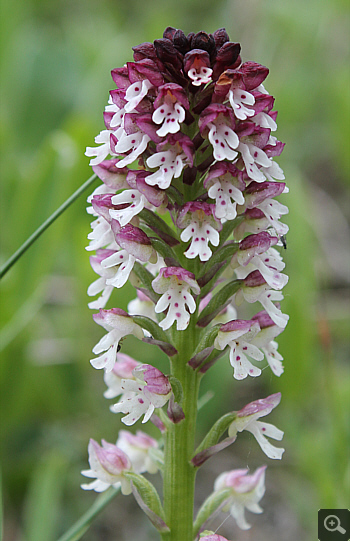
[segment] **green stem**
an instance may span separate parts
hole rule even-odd
[[[164,509],[167,524],[171,531],[162,535],[163,541],[193,541],[193,515],[194,493],[196,470],[190,462],[194,452],[198,393],[201,376],[191,369],[187,363],[194,348],[195,342],[195,331],[190,325],[188,329],[179,333],[181,343],[176,345],[179,353],[172,362],[172,374],[181,382],[183,389],[183,402],[182,406],[185,414],[185,419],[177,424],[171,423],[167,430],[165,441],[165,455],[163,485]]]
[[[95,173],[55,211],[23,244],[8,260],[0,269],[0,280],[7,272],[27,250],[40,236],[73,202],[90,186],[97,177]]]

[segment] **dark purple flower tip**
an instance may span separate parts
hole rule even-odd
[[[253,144],[259,148],[264,149],[267,144],[270,137],[271,131],[269,128],[264,128],[260,126],[253,124],[255,130],[247,137],[247,141]],[[243,132],[243,128],[244,127],[240,126],[241,129],[237,129],[237,133],[240,139],[244,138]],[[246,122],[245,125],[249,124],[251,122]],[[241,141],[244,143],[244,139]]]
[[[190,44],[191,49],[201,49],[208,52],[212,60],[215,58],[216,51],[216,47],[214,38],[212,34],[208,34],[204,31],[200,31],[191,37]]]
[[[158,394],[162,394],[166,395],[170,393],[172,389],[169,381],[167,377],[159,370],[151,365],[143,365],[143,379],[147,384],[148,390],[152,393]]]
[[[183,183],[188,185],[192,185],[195,181],[197,176],[197,171],[198,171],[196,167],[188,167],[184,169],[183,176]]]
[[[177,29],[175,28],[170,26],[166,28],[163,33],[163,38],[167,39],[171,41],[173,41],[174,37],[175,33],[176,35]]]
[[[264,278],[261,274],[259,270],[256,270],[252,272],[243,280],[245,288],[246,287],[257,287],[266,284],[266,282]]]
[[[185,54],[190,48],[190,43],[188,39],[182,30],[178,29],[177,29],[174,34],[172,40],[176,49],[178,49],[181,54]]]
[[[157,87],[163,84],[164,80],[163,76],[159,70],[157,63],[150,59],[146,58],[136,62],[131,62],[127,63],[128,73],[130,82],[133,83],[141,80],[148,79],[153,85]]]
[[[227,33],[225,28],[221,28],[221,29],[216,30],[213,35],[214,40],[216,45],[217,50],[221,48],[223,45],[225,43],[229,41],[229,37]]]
[[[254,322],[250,320],[243,320],[238,319],[227,322],[220,327],[220,332],[244,331],[247,332],[253,327],[251,326],[256,326],[256,322],[254,320]]]
[[[259,399],[250,403],[245,406],[239,411],[237,413],[237,418],[242,418],[254,415],[255,414],[260,413],[260,416],[258,418],[269,414],[281,401],[281,393],[279,392],[271,395],[263,399]]]
[[[206,216],[210,216],[213,215],[213,205],[200,201],[193,201],[191,202],[187,202],[181,209],[179,215],[178,223],[180,224],[182,222],[182,218],[188,213],[201,212],[205,214]]]
[[[157,56],[161,62],[163,62],[167,67],[171,66],[172,69],[176,71],[182,71],[182,60],[183,56],[175,47],[172,41],[168,39],[164,38],[163,39],[154,40],[154,44]]]
[[[131,48],[134,52],[134,58],[135,62],[138,62],[142,60],[147,58],[156,61],[158,60],[155,49],[153,43],[145,42],[137,46]]]
[[[241,48],[240,44],[231,42],[225,42],[219,50],[217,54],[215,63],[213,67],[213,79],[217,80],[225,70],[235,68],[241,63],[241,59],[239,55]]]
[[[167,414],[169,418],[172,423],[177,424],[183,420],[184,418],[185,420],[185,415],[182,408],[179,404],[175,402],[174,397],[172,394],[168,404]]]
[[[275,245],[278,241],[278,237],[272,237],[268,232],[264,231],[257,234],[253,234],[248,236],[243,239],[240,243],[239,249],[242,251],[246,250],[250,251],[250,250],[254,249],[254,254],[261,254],[267,251],[271,246]]]
[[[215,205],[200,201],[195,201],[193,202],[188,202],[182,207],[180,211],[177,219],[176,224],[179,228],[183,228],[187,227],[192,220],[197,219],[201,221],[207,216],[212,218],[212,224],[218,230],[222,230],[222,225],[220,220],[216,218],[215,213]],[[196,216],[192,216],[195,212]]]
[[[240,122],[235,130],[239,138],[250,136],[257,132],[258,128],[260,127],[256,125],[252,122],[254,121],[247,120],[249,121],[242,121]]]
[[[173,103],[177,100],[185,109],[189,109],[189,103],[186,92],[184,90],[181,86],[175,83],[166,83],[158,88],[158,94],[156,99],[154,102],[154,109],[158,108],[163,102],[168,100]]]
[[[274,321],[273,321],[265,310],[262,310],[253,316],[252,319],[258,321],[259,324],[261,329],[262,329],[276,325]]]
[[[273,198],[281,194],[285,187],[285,183],[281,182],[271,182],[267,181],[265,182],[259,183],[252,181],[246,189],[244,193],[246,205],[253,210],[251,207],[257,206],[267,199]]]

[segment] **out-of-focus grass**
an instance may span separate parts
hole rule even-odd
[[[277,380],[267,369],[258,380],[235,383],[226,359],[213,368],[210,384],[204,380],[203,392],[214,386],[217,395],[204,407],[200,415],[202,430],[228,409],[237,409],[252,400],[282,389],[283,400],[273,420],[285,431],[285,457],[279,465],[288,503],[298,511],[300,521],[314,538],[318,507],[345,507],[349,473],[347,451],[350,442],[347,415],[349,408],[349,382],[347,340],[349,327],[348,226],[349,191],[346,184],[350,167],[346,145],[349,123],[348,78],[346,40],[348,9],[344,1],[318,0],[292,2],[245,0],[213,2],[198,0],[140,2],[63,0],[58,2],[14,0],[2,5],[1,123],[2,156],[2,261],[6,260],[45,218],[91,175],[84,151],[102,127],[102,112],[112,85],[109,71],[131,59],[131,46],[160,37],[166,25],[183,28],[185,32],[225,27],[233,41],[241,41],[243,59],[259,61],[271,68],[266,87],[276,98],[276,107],[280,112],[278,137],[288,144],[279,161],[286,173],[290,194],[282,199],[290,207],[288,247],[284,255],[290,279],[282,308],[292,316],[288,327],[278,341],[285,360],[285,374]],[[83,197],[61,217],[9,272],[1,285],[2,357],[1,382],[1,421],[6,529],[8,539],[53,540],[83,512],[94,497],[79,490],[80,470],[86,467],[86,448],[89,436],[115,441],[120,424],[118,416],[110,414],[103,392],[102,374],[89,367],[91,349],[101,335],[87,308],[86,286],[94,279],[84,247],[89,226]],[[143,347],[141,359],[137,342],[127,339],[124,348],[129,354],[167,370],[165,359],[154,347]],[[113,304],[125,308],[132,292],[131,286],[114,294]],[[42,531],[34,518],[45,515]]]

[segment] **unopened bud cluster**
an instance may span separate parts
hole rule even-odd
[[[130,426],[142,417],[143,424],[150,419],[164,432],[167,428],[163,421],[179,423],[185,418],[170,373],[166,376],[156,368],[133,359],[119,350],[124,337],[132,335],[146,343],[155,344],[178,363],[176,333],[184,333],[191,327],[198,340],[185,363],[204,375],[224,350],[228,352],[235,380],[258,376],[267,365],[277,377],[284,373],[275,338],[285,329],[289,317],[281,311],[282,290],[288,281],[278,246],[289,228],[279,220],[289,209],[274,198],[287,191],[282,170],[274,159],[281,154],[284,145],[275,136],[277,111],[273,111],[274,99],[263,86],[269,69],[252,61],[242,62],[239,44],[231,42],[225,30],[186,34],[169,26],[161,39],[134,47],[134,61],[111,71],[116,88],[112,90],[104,114],[105,129],[94,139],[98,146],[87,148],[90,164],[102,183],[89,198],[88,212],[93,216],[89,247],[91,265],[98,278],[89,287],[88,294],[96,298],[89,303],[90,308],[97,311],[92,318],[107,331],[93,350],[92,366],[105,371],[106,398],[120,398],[110,409],[124,415],[122,422]],[[116,445],[102,441],[102,447],[92,440],[89,447],[91,469],[82,473],[97,480],[82,487],[101,491],[111,485],[120,486],[125,494],[130,492],[130,473],[156,472],[161,451],[158,442],[140,431],[134,435],[122,430]],[[262,511],[258,504],[264,493],[265,465],[252,474],[240,469],[224,473],[216,481],[213,494],[227,494],[225,505],[242,529],[250,527],[244,517],[244,506],[257,514]],[[233,414],[227,433],[233,441],[241,430],[251,431],[268,458],[281,458],[284,449],[273,447],[265,436],[280,440],[284,434],[274,426],[257,420],[271,411],[281,401],[278,393],[249,404]],[[113,293],[129,281],[136,288],[136,298],[129,303],[127,311],[112,306],[118,297]],[[244,313],[256,313],[249,319],[240,318],[241,303],[247,303]],[[167,529],[162,517],[156,525],[161,533]],[[201,449],[201,459],[192,461],[196,466],[210,450]],[[224,539],[208,531],[207,539]],[[167,404],[167,415],[160,410]]]

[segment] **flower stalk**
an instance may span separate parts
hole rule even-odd
[[[152,421],[161,433],[157,441],[140,431],[134,434],[121,431],[116,443],[89,441],[89,469],[81,473],[95,480],[81,488],[100,492],[113,485],[125,495],[133,493],[136,500],[164,541],[192,541],[200,536],[211,541],[224,538],[204,529],[217,509],[228,511],[241,529],[251,528],[244,511],[261,513],[260,501],[265,492],[265,464],[250,474],[248,469],[226,471],[218,477],[213,490],[194,517],[194,495],[196,472],[203,463],[234,442],[239,432],[246,430],[252,434],[268,459],[281,459],[284,449],[272,445],[266,437],[280,441],[284,433],[273,425],[257,420],[270,413],[280,400],[280,393],[253,402],[220,418],[198,446],[196,431],[200,383],[212,366],[228,353],[234,379],[256,378],[267,365],[277,377],[283,373],[282,359],[275,339],[287,325],[288,315],[281,312],[282,290],[288,280],[278,247],[288,227],[279,220],[289,209],[273,198],[287,191],[282,170],[274,160],[285,146],[272,134],[277,128],[274,101],[263,85],[269,70],[258,63],[241,61],[239,44],[231,42],[225,30],[221,28],[212,35],[204,32],[187,35],[169,26],[161,39],[134,47],[134,61],[111,72],[118,89],[112,90],[104,115],[105,128],[96,138],[97,147],[88,147],[86,153],[95,172],[103,182],[88,199],[88,211],[93,217],[87,250],[97,252],[89,258],[98,278],[89,287],[88,294],[96,299],[89,303],[94,321],[108,331],[93,348],[92,366],[104,372],[107,399],[119,399],[109,407],[127,426]],[[169,357],[168,373],[120,352],[121,344],[131,335],[146,344],[156,345]],[[125,310],[106,306],[113,301],[114,292],[129,282],[136,288],[136,297]],[[152,483],[141,474],[159,472],[163,475],[163,502]],[[240,305],[258,303],[260,311],[248,320],[242,319]]]

